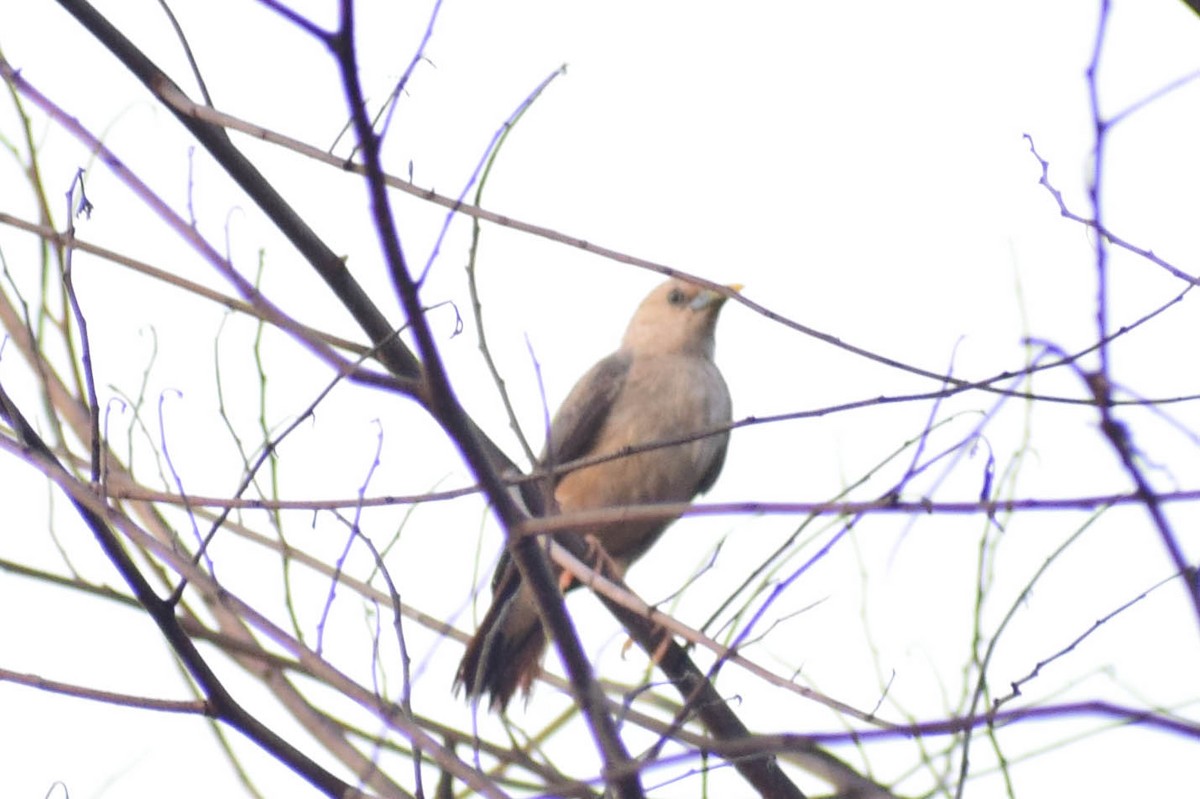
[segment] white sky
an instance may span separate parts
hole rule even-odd
[[[1031,134],[1072,211],[1085,215],[1091,144],[1084,72],[1094,41],[1097,3],[636,3],[446,2],[384,148],[388,170],[447,195],[458,194],[502,121],[557,67],[567,65],[506,142],[483,201],[493,211],[719,281],[746,283],[745,296],[781,315],[895,360],[972,379],[1021,368],[1026,335],[1075,351],[1096,340],[1094,251],[1080,226],[1060,218],[1022,134]],[[815,603],[751,653],[761,662],[858,707],[870,709],[893,670],[891,696],[919,719],[936,719],[961,691],[982,518],[903,519],[871,516],[780,601],[778,617]],[[229,493],[240,467],[214,409],[212,340],[222,324],[222,373],[233,393],[252,379],[251,323],[95,260],[79,258],[77,282],[93,328],[102,401],[137,388],[149,357],[151,328],[159,341],[148,397],[175,388],[165,414],[175,463],[193,493]],[[543,410],[530,350],[554,406],[588,365],[614,347],[632,308],[658,276],[529,236],[486,225],[479,258],[488,335],[535,448]],[[71,700],[0,682],[0,796],[37,797],[61,779],[73,798],[241,795],[203,723]],[[54,2],[0,3],[0,51],[31,83],[97,134],[165,199],[186,216],[189,141],[178,125]],[[314,41],[253,2],[175,2],[218,109],[326,148],[347,116],[331,59]],[[140,694],[185,698],[176,669],[145,619],[0,572],[0,668]],[[1122,121],[1108,138],[1104,203],[1109,230],[1197,274],[1200,201],[1200,84],[1190,83]],[[913,402],[735,431],[724,475],[706,501],[822,501],[835,495],[920,432],[932,408]],[[382,424],[385,449],[369,493],[413,493],[466,483],[465,469],[407,405],[379,392],[342,390],[284,446],[285,497],[353,496],[365,478]],[[1070,643],[1095,621],[1170,573],[1170,564],[1143,508],[1126,508],[1106,515],[1025,599],[992,667],[996,691]],[[1163,706],[1195,719],[1200,636],[1182,588],[1173,583],[1120,616],[1026,687],[1031,698]],[[741,419],[934,388],[936,384],[858,358],[731,304],[720,325],[717,353]],[[1031,437],[1011,497],[1061,497],[1129,489],[1091,410],[1008,402],[983,430],[1002,471]],[[1140,728],[1089,736],[1015,766],[1016,795],[1172,795],[1193,776],[1197,742]],[[267,293],[304,322],[360,338],[307,267],[198,150],[192,196],[200,232],[233,259],[249,277],[264,247]],[[693,626],[796,526],[794,517],[685,519],[630,575],[630,584],[651,602],[671,593],[727,534],[719,566],[674,612]],[[1200,67],[1200,20],[1178,0],[1117,0],[1100,74],[1101,106],[1111,115]],[[91,166],[86,189],[97,210],[78,235],[215,287],[221,281],[61,130],[35,116],[48,195],[60,199],[77,167]],[[396,321],[400,319],[355,178],[234,135]],[[477,501],[419,510],[393,564],[407,601],[472,627],[470,562],[486,515]],[[1196,316],[1187,299],[1111,349],[1114,381],[1143,397],[1195,395]],[[1062,512],[1015,517],[998,549],[988,622],[996,624],[1046,558],[1087,516]],[[361,62],[371,101],[381,100],[412,56],[431,6],[362,2]],[[47,534],[47,486],[14,458],[0,458],[0,493],[9,509],[0,557],[63,570]],[[451,312],[431,314],[463,404],[515,456],[518,450],[479,360],[473,327],[454,339]],[[838,731],[838,719],[811,704],[772,694],[730,667],[719,684],[754,730]],[[1158,415],[1123,410],[1158,489],[1195,488],[1200,448]],[[268,416],[280,427],[304,409],[329,378],[295,345],[276,335],[264,347],[276,369]],[[1128,325],[1184,288],[1149,262],[1112,254],[1111,323]],[[195,97],[195,86],[157,3],[99,3],[99,8]],[[461,650],[416,636],[418,709],[469,724],[466,706],[449,706],[449,672]],[[637,681],[645,660],[619,657],[615,624],[582,596],[571,600],[589,649],[613,678]],[[463,270],[469,220],[456,219],[422,295],[470,311]],[[445,212],[396,193],[396,216],[411,265],[425,264]],[[277,597],[276,565],[231,548],[217,575],[248,599]],[[905,495],[949,501],[977,498],[986,448],[935,484],[936,468]],[[974,394],[944,404],[930,451],[956,443],[992,409],[993,396]],[[1016,755],[1104,726],[1087,717],[1027,724],[1002,733]],[[116,583],[62,501],[53,506],[75,562],[94,578]],[[16,163],[0,158],[0,210],[29,220],[37,215]],[[0,226],[0,247],[18,282],[33,280],[37,249],[28,235]],[[305,784],[241,746],[272,795],[310,796]],[[901,742],[869,752],[881,779],[898,779],[915,750]],[[33,408],[25,368],[6,351],[0,380]],[[1194,507],[1169,509],[1186,552],[1197,558]],[[1063,369],[1034,382],[1040,392],[1080,395],[1080,383]],[[295,516],[293,535],[341,539],[337,524]],[[544,686],[529,705],[530,719],[548,717],[566,702]],[[346,647],[358,645],[362,609],[341,609]],[[869,500],[897,477],[909,454],[854,496]],[[1193,402],[1164,409],[1194,436],[1200,425]],[[1003,783],[985,776],[967,788],[969,797],[1003,796]],[[8,98],[0,106],[0,134],[19,144]],[[404,509],[371,515],[385,541]],[[254,707],[252,686],[230,667],[223,673]],[[487,526],[482,558],[492,558],[500,535]],[[696,795],[687,781],[661,795]],[[233,409],[251,430],[255,408]],[[917,791],[926,774],[896,788]]]

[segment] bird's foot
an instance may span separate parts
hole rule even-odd
[[[620,579],[622,574],[621,566],[609,554],[597,537],[587,533],[584,537],[586,544],[586,563],[592,568],[594,572],[608,579]],[[576,583],[576,578],[569,571],[562,571],[559,576],[559,587],[564,593]]]
[[[596,573],[607,579],[621,579],[622,571],[620,566],[607,551],[599,539],[593,534],[588,534],[584,536],[587,546],[588,563]]]
[[[663,625],[656,621],[652,621],[653,627],[651,634],[651,640],[656,642],[648,654],[651,661],[655,666],[660,666],[673,639],[669,630]],[[632,637],[628,637],[620,650],[623,659],[635,642]]]

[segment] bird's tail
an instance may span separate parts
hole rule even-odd
[[[532,683],[541,670],[541,661],[547,642],[534,600],[518,579],[512,581],[507,591],[496,590],[491,606],[463,655],[455,680],[455,692],[464,687],[469,699],[476,699],[488,694],[490,709],[503,711],[519,687],[527,696]]]

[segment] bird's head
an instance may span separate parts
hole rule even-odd
[[[622,348],[641,355],[664,354],[691,354],[711,358],[714,351],[714,331],[719,311],[727,299],[727,295],[678,279],[671,279],[656,287],[641,303],[630,322],[622,342]],[[732,293],[740,291],[741,285],[733,284],[727,287]]]

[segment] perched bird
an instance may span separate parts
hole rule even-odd
[[[655,442],[684,439],[731,422],[731,400],[725,381],[713,361],[715,325],[726,296],[674,278],[656,287],[635,311],[618,350],[595,364],[576,384],[553,419],[540,465],[547,468]],[[724,462],[729,433],[721,432],[668,447],[647,450],[560,474],[550,487],[558,508],[564,513],[639,504],[685,502],[712,487]],[[454,684],[473,699],[488,693],[492,710],[503,710],[519,686],[527,694],[539,668],[547,642],[531,591],[522,585],[517,567],[505,553],[492,580],[493,602],[464,654]],[[625,522],[576,532],[595,535],[619,576],[656,541],[673,519]]]

